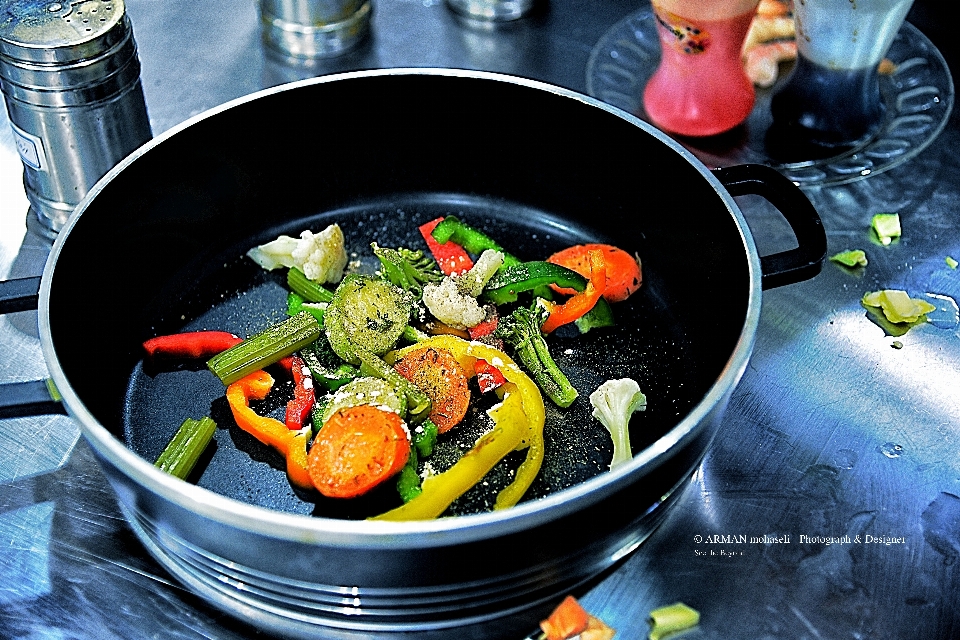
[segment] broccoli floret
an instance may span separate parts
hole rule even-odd
[[[543,392],[557,405],[564,408],[569,407],[577,397],[578,393],[558,366],[549,352],[548,346],[540,329],[548,313],[541,305],[535,303],[529,308],[519,307],[509,315],[500,317],[497,329],[494,334],[512,348],[515,356],[526,369]]]
[[[380,247],[375,243],[371,243],[373,251],[381,263],[381,276],[393,284],[413,294],[418,299],[422,296],[423,284],[442,281],[443,275],[436,261],[420,250],[412,250],[400,247],[396,249]]]
[[[611,434],[614,447],[613,457],[610,466],[610,470],[632,459],[629,430],[630,418],[635,411],[643,411],[646,407],[646,397],[640,390],[637,382],[629,378],[605,381],[590,396],[590,403],[594,407],[593,416],[599,420]]]

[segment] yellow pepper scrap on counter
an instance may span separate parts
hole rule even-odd
[[[312,489],[313,485],[307,470],[307,446],[310,436],[310,427],[297,431],[292,431],[282,422],[273,418],[257,414],[249,405],[251,399],[263,400],[273,387],[274,381],[273,376],[262,370],[258,370],[229,385],[226,390],[226,398],[238,426],[262,443],[272,447],[284,456],[287,466],[287,474],[291,483],[301,488]]]
[[[424,480],[421,494],[403,505],[373,518],[373,520],[398,521],[435,518],[445,511],[454,500],[480,481],[492,467],[511,451],[526,448],[527,454],[517,471],[514,480],[499,493],[494,508],[501,509],[515,505],[522,497],[539,472],[544,453],[543,432],[545,417],[543,399],[537,386],[517,364],[501,351],[483,343],[468,341],[452,335],[438,335],[387,355],[386,360],[391,363],[401,358],[411,350],[430,347],[446,350],[455,356],[469,378],[476,374],[474,366],[478,359],[494,364],[508,381],[496,390],[502,402],[487,412],[494,421],[494,428],[479,439],[472,449],[448,470]]]

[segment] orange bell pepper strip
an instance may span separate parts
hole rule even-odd
[[[584,290],[575,294],[561,305],[545,300],[541,302],[550,314],[540,329],[545,333],[549,333],[561,326],[575,321],[592,309],[603,294],[606,287],[606,265],[602,250],[590,250],[588,254],[590,263],[590,277]]]
[[[272,388],[274,380],[266,371],[258,370],[229,385],[226,390],[226,397],[232,413],[237,424],[241,429],[255,437],[260,442],[273,448],[283,455],[286,461],[288,478],[293,485],[306,489],[313,489],[314,485],[307,470],[307,445],[310,435],[309,427],[299,431],[292,431],[282,422],[271,417],[259,415],[249,407],[250,400],[263,400]]]

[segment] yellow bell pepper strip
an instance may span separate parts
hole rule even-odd
[[[259,415],[249,407],[250,400],[263,400],[272,388],[274,381],[271,375],[262,370],[258,370],[229,385],[226,390],[226,398],[238,426],[262,443],[272,447],[284,456],[287,466],[287,474],[290,481],[295,486],[306,489],[314,488],[307,469],[307,453],[306,446],[311,433],[309,427],[298,431],[292,431],[282,422],[271,417]]]
[[[543,399],[537,386],[512,359],[501,351],[483,343],[466,341],[455,336],[440,335],[388,354],[387,361],[394,362],[413,349],[428,346],[447,350],[455,356],[469,377],[475,375],[475,363],[479,358],[495,365],[507,381],[496,390],[502,402],[487,412],[494,421],[494,428],[478,440],[475,446],[448,470],[424,480],[421,494],[400,507],[377,516],[372,519],[396,521],[433,518],[438,516],[458,497],[482,479],[489,470],[510,451],[527,448],[526,458],[517,470],[514,480],[498,494],[494,509],[510,507],[518,502],[539,472],[543,457],[543,429],[545,418]]]
[[[575,294],[562,304],[557,304],[551,301],[545,300],[541,302],[550,314],[540,329],[545,333],[550,333],[560,326],[574,322],[592,309],[604,293],[606,286],[606,265],[602,250],[591,250],[588,252],[590,263],[590,277],[584,290]]]

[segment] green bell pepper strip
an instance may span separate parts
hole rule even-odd
[[[514,302],[518,299],[518,294],[543,288],[551,284],[555,284],[560,287],[583,291],[586,287],[587,279],[571,269],[545,261],[532,261],[518,264],[501,269],[489,280],[482,294],[483,298],[492,303],[498,305]]]
[[[431,233],[432,237],[441,244],[450,241],[460,246],[468,252],[477,255],[486,250],[493,250],[502,253],[504,257],[503,268],[520,263],[520,260],[508,252],[498,243],[485,233],[464,223],[454,216],[445,216],[434,228]]]

